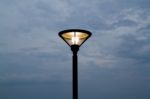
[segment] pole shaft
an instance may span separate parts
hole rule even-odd
[[[78,99],[78,58],[77,53],[73,53],[73,73],[72,71],[73,75],[73,82],[72,80],[73,86],[73,99]]]

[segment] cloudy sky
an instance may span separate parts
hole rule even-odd
[[[150,0],[0,0],[0,99],[71,99],[72,95],[72,72],[71,60],[72,54],[67,44],[58,36],[58,32],[65,29],[76,28],[89,30],[93,33],[92,37],[80,47],[79,56],[79,99],[150,99]]]

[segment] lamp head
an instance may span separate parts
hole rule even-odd
[[[87,31],[88,30],[74,29],[67,29],[69,30],[64,30],[60,32],[59,31],[59,36],[70,46],[71,46],[75,45],[80,46],[91,36],[91,32]]]

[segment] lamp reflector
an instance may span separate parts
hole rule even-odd
[[[75,45],[81,46],[91,35],[92,34],[88,31],[76,29],[72,29],[68,30],[65,30],[60,32],[59,34],[62,39],[70,46]]]

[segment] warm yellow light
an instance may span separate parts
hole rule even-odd
[[[63,37],[67,39],[71,39],[74,35],[75,34],[77,35],[75,36],[79,36],[77,37],[83,39],[88,37],[88,34],[79,32],[69,32],[67,33],[62,34]]]
[[[82,45],[83,42],[90,37],[91,33],[88,31],[76,29],[72,29],[70,30],[66,30],[62,31],[59,33],[60,37],[62,37],[66,42],[68,44],[71,46],[72,45],[80,45],[78,46]]]
[[[71,43],[69,44],[75,45],[79,45],[81,41],[84,41],[82,40],[88,37],[88,34],[79,32],[67,32],[69,33],[64,33],[62,36],[69,41],[70,40],[72,41],[68,43]]]

